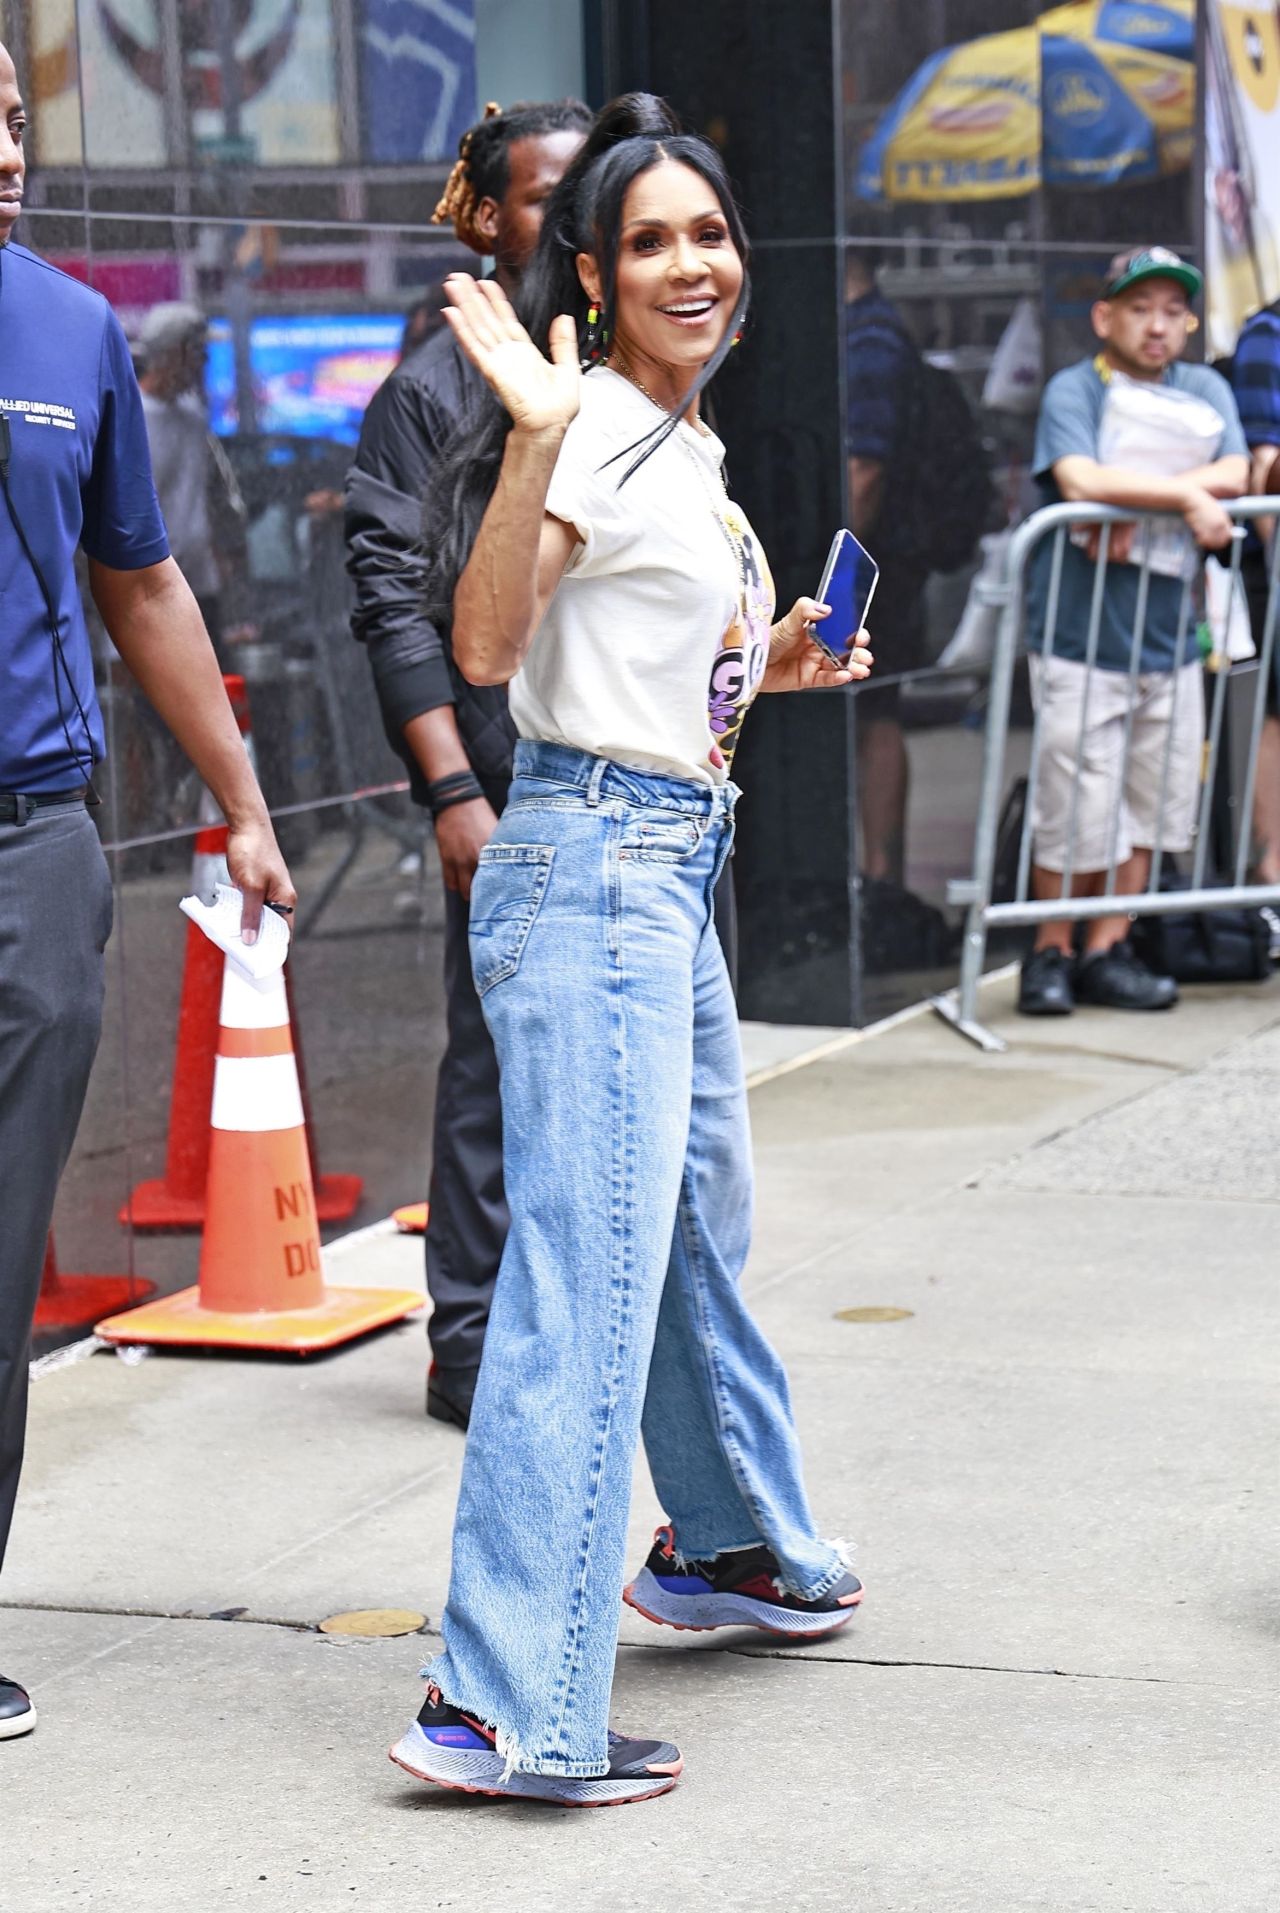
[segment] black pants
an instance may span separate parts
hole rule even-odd
[[[105,949],[112,923],[112,889],[97,832],[82,802],[35,811],[24,825],[0,824],[0,1562],[9,1536],[24,1448],[30,1336],[57,1184],[73,1143],[101,1028]]]
[[[468,945],[469,906],[457,891],[445,890],[444,946],[447,1043],[438,1073],[429,1192],[430,1210],[425,1245],[427,1286],[433,1305],[428,1330],[433,1356],[443,1367],[477,1367],[509,1220],[502,1177],[502,1133],[497,1060],[473,982]]]
[[[437,1081],[428,1226],[425,1245],[427,1288],[434,1307],[427,1327],[433,1356],[442,1367],[478,1367],[494,1288],[509,1222],[502,1176],[502,1134],[497,1061],[472,978],[468,942],[469,907],[457,892],[446,891],[444,948],[447,1042]],[[730,863],[714,895],[716,920],[731,979],[736,987],[736,919]]]

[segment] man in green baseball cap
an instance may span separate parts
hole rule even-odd
[[[1150,970],[1130,941],[1124,898],[1148,889],[1157,841],[1164,855],[1186,852],[1194,839],[1204,727],[1201,668],[1182,594],[1202,551],[1229,543],[1233,524],[1222,502],[1244,491],[1249,476],[1246,448],[1230,387],[1216,371],[1181,362],[1203,282],[1200,272],[1170,248],[1147,245],[1112,259],[1090,316],[1098,350],[1051,378],[1042,398],[1032,467],[1043,503],[1095,503],[1166,515],[1162,528],[1117,524],[1108,530],[1101,593],[1095,593],[1095,564],[1103,550],[1096,530],[1065,542],[1055,585],[1052,539],[1043,539],[1032,559],[1026,627],[1041,753],[1032,804],[1034,896],[1103,895],[1114,865],[1116,913],[1089,919],[1078,959],[1073,950],[1073,925],[1065,919],[1043,922],[1022,971],[1018,1007],[1028,1015],[1063,1015],[1079,1003],[1130,1010],[1167,1010],[1178,998],[1175,980]]]
[[[1169,279],[1181,286],[1189,300],[1198,296],[1203,287],[1203,276],[1195,266],[1185,261],[1174,250],[1161,246],[1134,249],[1115,255],[1109,265],[1104,286],[1103,299],[1111,300],[1141,281],[1157,278]]]
[[[1102,295],[1092,310],[1094,332],[1103,343],[1103,356],[1112,368],[1138,380],[1160,379],[1182,355],[1187,341],[1199,324],[1190,304],[1204,287],[1201,272],[1168,247],[1157,246],[1134,249],[1114,256],[1107,269]]]

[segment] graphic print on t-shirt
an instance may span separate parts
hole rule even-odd
[[[734,535],[742,576],[742,595],[713,664],[709,689],[709,724],[715,742],[711,760],[718,758],[726,769],[730,766],[747,710],[757,693],[768,662],[774,597],[773,582],[765,559],[750,529],[737,520]]]

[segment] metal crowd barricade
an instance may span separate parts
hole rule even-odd
[[[1001,1051],[1008,1046],[978,1018],[978,989],[983,976],[989,932],[994,928],[1122,915],[1143,916],[1280,903],[1280,885],[1248,884],[1253,798],[1280,607],[1280,535],[1271,538],[1266,562],[1268,593],[1257,667],[1235,855],[1221,882],[1207,881],[1211,814],[1221,752],[1230,662],[1226,654],[1227,628],[1240,583],[1242,551],[1248,524],[1280,517],[1280,498],[1253,497],[1221,502],[1237,527],[1229,549],[1216,554],[1230,571],[1225,613],[1210,624],[1211,651],[1204,661],[1211,680],[1189,888],[1160,891],[1169,773],[1175,734],[1174,704],[1165,741],[1149,889],[1136,894],[1116,893],[1121,808],[1129,766],[1150,581],[1151,540],[1142,537],[1142,526],[1183,522],[1173,516],[1068,502],[1038,510],[1013,533],[1001,583],[989,592],[1001,609],[992,664],[972,876],[949,885],[948,900],[967,909],[958,988],[932,1001],[937,1013],[984,1050]],[[1097,527],[1099,535],[1083,661],[1089,670],[1082,701],[1060,894],[1040,900],[1030,895],[1033,811],[1041,757],[1041,713],[1036,710],[1013,898],[993,899],[1003,794],[1007,777],[1010,714],[1015,671],[1024,636],[1028,573],[1035,551],[1051,537],[1043,656],[1054,656],[1066,544],[1073,530]],[[1114,810],[1108,821],[1108,857],[1104,883],[1096,895],[1072,896],[1082,757],[1102,620],[1104,584],[1112,526],[1138,523],[1134,549],[1141,547],[1127,678],[1129,690]],[[1192,604],[1196,575],[1183,579],[1171,694],[1175,701],[1183,664],[1194,664],[1201,654]]]

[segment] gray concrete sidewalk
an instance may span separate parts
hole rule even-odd
[[[647,1807],[587,1816],[469,1801],[416,1788],[383,1754],[417,1704],[416,1668],[430,1638],[364,1642],[318,1634],[317,1622],[344,1609],[407,1607],[439,1624],[461,1440],[421,1415],[421,1323],[313,1365],[154,1357],[132,1367],[106,1353],[37,1381],[28,1472],[0,1606],[0,1667],[32,1684],[42,1716],[33,1738],[0,1745],[0,1907],[7,1913],[237,1909],[645,1909],[684,1904],[909,1913],[1265,1913],[1280,1903],[1276,1802],[1277,1233],[1280,1229],[1280,979],[1249,991],[1198,993],[1169,1018],[1082,1014],[1060,1026],[1018,1024],[1007,985],[993,986],[986,1007],[1016,1045],[1005,1057],[980,1056],[928,1016],[796,1067],[784,1042],[752,1099],[761,1192],[749,1291],[790,1367],[815,1504],[827,1529],[855,1536],[868,1601],[843,1636],[805,1651],[622,1624],[614,1718],[680,1740],[688,1769],[676,1793]],[[342,1282],[420,1279],[418,1245],[374,1232],[336,1250]],[[638,1562],[658,1511],[641,1468],[631,1538]],[[866,1307],[909,1311],[892,1322],[843,1319]]]

